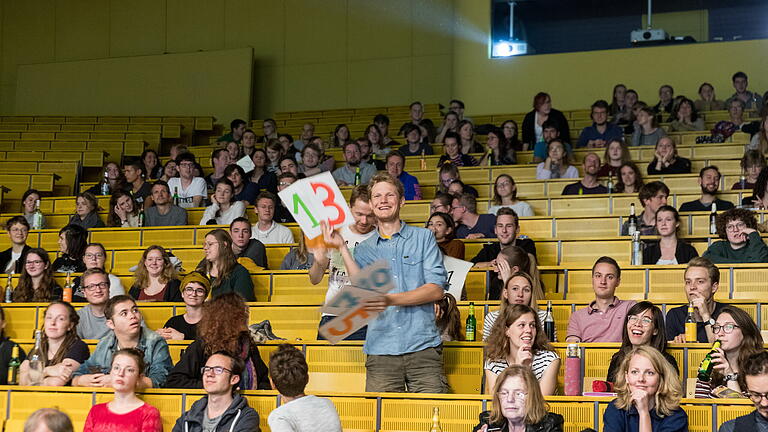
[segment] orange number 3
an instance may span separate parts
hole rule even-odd
[[[317,189],[320,188],[324,189],[327,193],[327,198],[321,202],[326,207],[335,207],[338,213],[338,217],[333,220],[329,220],[329,225],[332,227],[340,224],[345,221],[346,215],[342,208],[335,202],[335,194],[333,190],[327,185],[323,183],[311,183],[311,185],[313,192],[317,193]]]

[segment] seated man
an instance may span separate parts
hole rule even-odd
[[[230,124],[230,132],[218,138],[217,141],[222,142],[235,142],[240,143],[242,139],[244,133],[247,128],[247,124],[244,120],[240,119],[233,119]]]
[[[198,176],[195,169],[196,163],[195,156],[191,153],[183,153],[178,157],[176,161],[179,173],[179,177],[170,178],[167,183],[169,188],[178,199],[178,206],[184,208],[201,207],[207,196],[207,189],[206,182],[202,177]]]
[[[498,210],[496,217],[496,222],[494,228],[494,232],[499,241],[486,243],[478,254],[470,261],[474,263],[474,268],[486,268],[490,267],[502,249],[508,246],[517,246],[536,257],[536,248],[533,240],[525,236],[516,237],[519,230],[519,218],[515,211],[509,208],[503,207]],[[489,292],[490,299],[499,299],[502,286],[502,282],[495,271],[491,271],[489,277],[490,281]]]
[[[207,189],[209,192],[214,190],[217,182],[221,179],[225,177],[224,171],[230,164],[235,162],[230,160],[230,154],[226,148],[218,148],[214,150],[211,155],[211,160],[213,171],[208,175],[204,177]]]
[[[597,174],[601,166],[601,162],[599,156],[594,153],[589,153],[584,157],[583,166],[584,175],[582,180],[565,186],[561,194],[564,195],[604,194],[608,194],[608,189],[599,183],[598,180]]]
[[[708,259],[701,257],[697,257],[690,260],[684,274],[685,290],[687,301],[694,306],[694,316],[697,327],[697,341],[687,341],[685,337],[685,322],[687,318],[687,304],[667,310],[665,322],[667,340],[679,343],[690,342],[713,343],[716,337],[711,329],[725,304],[714,301],[714,296],[719,287],[720,273],[718,268]]]
[[[454,197],[451,208],[451,215],[457,226],[456,233],[456,237],[460,239],[495,238],[494,228],[496,220],[496,216],[492,214],[478,214],[476,198],[467,192]]]
[[[608,122],[608,114],[609,104],[604,100],[597,100],[591,107],[591,119],[594,121],[592,125],[584,128],[581,133],[576,147],[601,148],[605,147],[611,140],[616,139],[623,140],[623,129],[616,125]]]
[[[109,276],[102,268],[93,268],[85,271],[80,278],[85,298],[88,304],[78,310],[79,322],[77,326],[77,334],[82,339],[100,339],[108,334],[110,330],[106,323],[105,311],[106,305],[110,297],[110,283]]]
[[[0,253],[0,273],[12,273],[21,274],[24,266],[26,255],[30,248],[26,243],[30,227],[28,221],[22,216],[16,216],[11,218],[7,221],[6,226],[12,247]]]
[[[405,156],[397,150],[393,150],[386,155],[386,171],[391,175],[401,181],[405,190],[404,195],[406,200],[421,200],[422,196],[421,189],[417,178],[404,171],[405,161]]]
[[[231,222],[230,227],[230,234],[232,238],[232,249],[239,262],[241,258],[246,258],[250,260],[256,265],[267,270],[267,259],[265,246],[259,240],[252,238],[251,224],[247,218],[243,217],[238,217]]]
[[[733,208],[718,215],[716,221],[717,232],[719,237],[724,240],[712,243],[702,256],[707,258],[716,263],[763,263],[768,262],[768,249],[757,230],[757,224],[755,213],[747,209]]]
[[[542,140],[534,144],[533,152],[533,162],[536,163],[544,162],[548,155],[548,146],[551,141],[560,138],[560,133],[557,122],[551,119],[546,121],[542,124]],[[569,137],[563,137],[562,140],[564,148],[567,153],[571,154],[572,150],[570,144],[566,142],[571,138]]]
[[[210,356],[203,367],[203,387],[206,392],[205,396],[195,402],[177,421],[172,432],[201,431],[215,431],[248,432],[259,430],[259,414],[249,406],[247,401],[240,393],[235,391],[245,365],[243,360],[224,351],[220,351]]]
[[[252,234],[251,238],[259,240],[264,244],[287,244],[296,242],[290,229],[274,221],[275,210],[278,200],[276,196],[270,192],[264,191],[258,195],[256,203],[256,210],[258,217],[258,223],[252,226]]]
[[[611,257],[603,256],[596,261],[592,269],[592,284],[595,295],[595,299],[586,307],[578,310],[571,315],[568,324],[566,342],[621,342],[624,331],[623,324],[628,310],[637,302],[633,300],[620,300],[615,296],[615,292],[620,283],[621,270],[617,262]]]
[[[145,227],[164,226],[176,226],[187,225],[187,214],[186,210],[173,204],[171,200],[170,190],[168,184],[158,179],[152,186],[152,198],[155,205],[145,211]]]
[[[372,165],[377,171],[381,171],[386,169],[384,160],[377,158],[377,156],[373,151],[370,141],[367,137],[361,137],[356,140],[360,147],[361,157],[361,163]]]
[[[637,217],[638,223],[637,230],[643,235],[657,235],[656,226],[656,213],[659,208],[667,204],[667,199],[670,193],[669,189],[662,181],[653,181],[642,186],[638,194],[638,199],[643,206],[643,210]],[[627,219],[622,226],[621,235],[629,235],[629,222]]]
[[[276,432],[283,431],[318,431],[341,432],[341,425],[339,416],[333,403],[330,399],[304,394],[305,388],[309,380],[308,367],[304,354],[290,344],[282,344],[270,354],[269,369],[269,375],[273,388],[280,393],[281,405],[269,413],[268,420],[270,429]]]
[[[741,370],[737,379],[741,388],[754,405],[755,410],[750,413],[725,422],[720,427],[719,432],[729,432],[764,431],[768,425],[768,406],[763,401],[768,393],[768,352],[763,351],[751,355],[745,359]]]
[[[130,296],[120,295],[109,300],[104,311],[107,325],[111,331],[99,341],[92,355],[74,372],[72,386],[103,387],[111,387],[112,377],[109,372],[113,354],[121,348],[136,348],[144,352],[144,357],[146,364],[146,372],[138,384],[139,389],[162,387],[172,366],[169,350],[166,341],[157,333],[142,326],[142,317],[134,300]]]
[[[288,223],[295,223],[295,219],[288,209],[284,205],[282,201],[278,199],[274,215],[274,220],[279,223],[283,224]],[[282,172],[277,178],[278,182],[277,191],[280,192],[295,182],[300,178],[304,178],[304,174],[295,175],[293,172]]]
[[[376,173],[376,169],[373,165],[361,163],[360,143],[356,142],[349,142],[345,144],[343,150],[346,164],[334,170],[332,174],[337,183],[341,186],[360,185],[367,184],[372,176]]]
[[[717,166],[711,165],[701,169],[698,181],[702,192],[701,197],[697,200],[687,202],[682,204],[679,210],[680,212],[711,211],[713,201],[716,205],[716,209],[719,211],[727,210],[733,208],[734,204],[728,201],[722,200],[716,197],[719,187],[721,175]]]
[[[735,93],[725,101],[725,106],[730,106],[731,101],[736,100],[743,102],[745,109],[752,110],[759,112],[763,106],[762,96],[760,94],[747,90],[748,86],[748,77],[744,72],[738,71],[732,77],[732,83],[735,90]]]

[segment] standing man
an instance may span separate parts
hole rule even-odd
[[[410,226],[400,219],[400,210],[405,203],[402,184],[386,172],[373,177],[369,185],[371,204],[378,226],[373,236],[356,247],[354,258],[339,232],[329,232],[327,225],[323,224],[325,242],[339,249],[349,276],[354,277],[362,268],[382,259],[390,265],[395,287],[392,291],[364,301],[367,310],[381,312],[377,318],[369,323],[364,349],[366,355],[366,392],[416,392],[443,393],[448,390],[443,366],[442,341],[435,324],[434,303],[443,298],[447,275],[443,263],[443,258],[432,233],[427,229]]]
[[[595,299],[586,307],[576,311],[571,316],[568,324],[566,342],[621,342],[624,329],[624,321],[628,311],[636,302],[632,300],[621,300],[615,296],[615,292],[620,283],[620,268],[617,262],[611,257],[603,256],[596,261],[592,269],[592,284],[595,295]]]
[[[370,203],[370,198],[367,186],[359,186],[353,189],[349,204],[355,223],[340,229],[339,233],[344,240],[347,248],[354,257],[354,249],[364,241],[374,235],[375,221]],[[346,285],[350,283],[342,256],[337,249],[331,250],[330,257],[320,241],[321,246],[312,250],[315,260],[309,270],[310,282],[315,285],[322,281],[325,271],[329,269],[328,286],[325,301],[326,305]],[[365,340],[367,327],[363,327],[347,337],[345,340]],[[336,315],[323,314],[319,326],[321,327],[333,319]],[[322,335],[318,334],[317,339],[322,341]]]
[[[694,316],[697,327],[697,341],[685,341],[685,323],[687,316],[687,305],[685,305],[670,309],[667,313],[665,323],[667,340],[678,343],[691,342],[714,343],[715,335],[712,327],[725,304],[714,301],[714,296],[719,287],[720,273],[718,268],[708,258],[697,257],[690,260],[684,273],[685,291],[688,302],[694,306]]]
[[[247,400],[235,390],[240,380],[240,376],[245,366],[243,360],[224,351],[219,351],[208,358],[202,370],[202,382],[206,395],[194,403],[189,410],[178,419],[172,431],[179,432],[227,431],[232,432],[260,432],[258,412],[249,406]]]
[[[598,182],[597,172],[599,172],[601,164],[599,156],[594,153],[589,153],[584,157],[583,164],[584,177],[578,182],[566,185],[562,191],[562,195],[574,195],[597,194],[607,194],[608,192],[607,188]]]
[[[682,204],[679,210],[680,212],[711,211],[712,203],[716,203],[717,210],[721,211],[733,208],[734,204],[728,201],[718,199],[717,196],[721,175],[717,166],[711,165],[701,169],[698,181],[702,192],[701,197],[697,200],[690,201]]]
[[[576,147],[601,148],[605,147],[612,139],[623,140],[623,129],[614,124],[608,123],[608,114],[609,104],[604,100],[597,100],[591,107],[591,119],[594,121],[592,125],[584,128],[581,133]]]

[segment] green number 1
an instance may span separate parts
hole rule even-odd
[[[308,210],[305,204],[297,194],[293,194],[293,205],[294,209],[293,213],[298,215],[299,211],[299,204],[310,219],[312,223],[312,227],[317,227],[319,224],[312,214]]]

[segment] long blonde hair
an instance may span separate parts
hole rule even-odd
[[[134,273],[134,286],[137,286],[141,291],[149,286],[150,280],[149,275],[146,268],[145,261],[148,255],[151,251],[156,250],[160,252],[163,260],[163,269],[158,278],[161,283],[166,284],[171,280],[177,278],[178,274],[170,259],[170,255],[168,253],[162,246],[157,245],[153,245],[145,249]]]
[[[632,396],[626,378],[630,362],[635,355],[645,356],[652,364],[658,375],[658,387],[654,396],[656,413],[660,416],[667,416],[679,408],[682,395],[682,387],[677,373],[671,365],[658,350],[648,345],[641,345],[634,348],[626,355],[619,368],[616,375],[616,383],[617,397],[614,405],[619,409],[629,409],[632,404]]]
[[[518,376],[522,379],[526,386],[527,394],[525,408],[525,424],[536,424],[543,420],[550,408],[544,399],[538,381],[530,368],[522,365],[511,365],[504,370],[497,378],[493,391],[493,401],[490,416],[491,423],[496,424],[506,420],[501,411],[501,406],[499,392],[503,384],[507,378]]]

